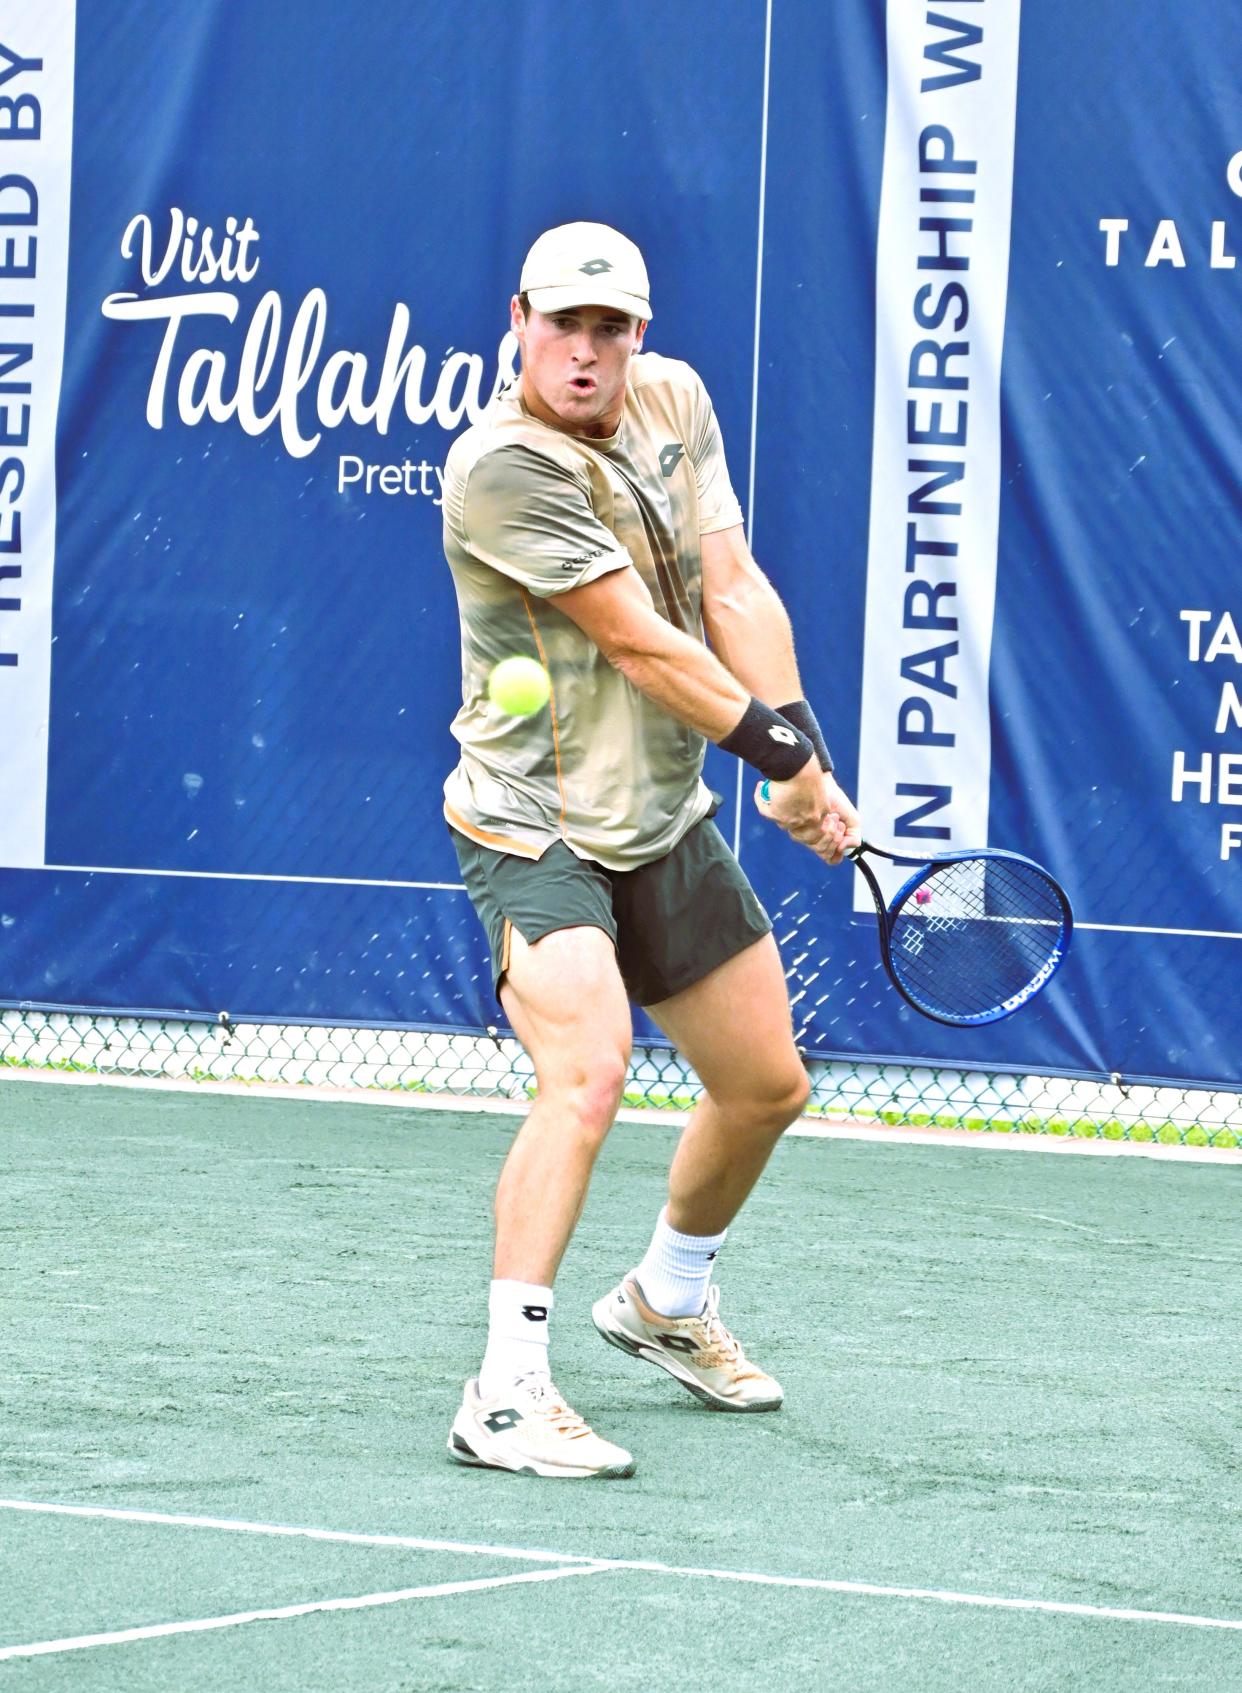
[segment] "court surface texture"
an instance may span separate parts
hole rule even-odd
[[[1071,1158],[968,1148],[786,1138],[721,1254],[722,1314],[788,1395],[778,1415],[713,1415],[662,1374],[603,1345],[590,1326],[589,1305],[638,1260],[659,1207],[675,1130],[659,1122],[615,1128],[558,1282],[552,1337],[556,1381],[573,1405],[639,1461],[631,1481],[561,1483],[454,1467],[444,1453],[448,1425],[483,1346],[492,1188],[517,1118],[330,1103],[0,1082],[5,1197],[0,1222],[6,1349],[0,1404],[0,1688],[423,1693],[698,1692],[946,1693],[950,1690],[1242,1689],[1242,1230],[1242,1168],[1131,1157]]]

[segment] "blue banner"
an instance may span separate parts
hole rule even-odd
[[[469,1028],[498,1022],[480,931],[462,889],[439,808],[460,687],[456,606],[439,539],[444,454],[516,365],[507,309],[525,249],[544,227],[579,218],[614,223],[644,248],[655,293],[649,348],[691,361],[712,393],[755,553],[790,605],[806,687],[872,838],[907,853],[990,843],[1046,861],[1069,887],[1078,922],[1071,960],[1041,1000],[1013,1020],[975,1032],[940,1029],[906,1009],[880,970],[873,923],[846,870],[826,872],[753,812],[750,775],[713,749],[707,766],[725,828],[778,925],[807,1050],[948,1064],[1236,1083],[1242,944],[1242,606],[1238,605],[1242,95],[1220,72],[1219,17],[1210,2],[911,0],[688,0],[673,8],[641,0],[584,28],[551,0],[430,10],[214,0],[15,0],[0,27],[0,865],[2,1001]]]

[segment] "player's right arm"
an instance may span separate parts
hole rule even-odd
[[[593,641],[611,665],[658,707],[714,742],[725,741],[736,731],[751,704],[751,695],[703,644],[678,629],[657,612],[648,587],[633,565],[626,565],[584,585],[559,593],[549,601]],[[834,818],[832,832],[826,834],[823,784],[817,761],[812,754],[800,770],[782,783],[782,822],[791,834],[831,862],[838,854],[840,825]]]
[[[490,450],[462,475],[446,479],[445,526],[473,556],[571,620],[627,680],[662,710],[715,742],[723,742],[781,784],[781,825],[831,863],[840,855],[841,829],[836,819],[827,833],[824,787],[809,741],[804,766],[793,769],[797,747],[766,739],[762,723],[757,733],[753,720],[766,710],[767,726],[790,738],[789,724],[759,703],[701,642],[678,629],[656,610],[650,591],[614,533],[601,523],[591,505],[585,470],[557,455],[555,445],[537,452],[528,442],[515,442]]]

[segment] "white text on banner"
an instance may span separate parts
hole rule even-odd
[[[1000,472],[1000,380],[1009,257],[1020,5],[1017,0],[941,0],[926,6],[890,0],[887,9],[887,114],[877,253],[876,378],[858,799],[865,826],[876,840],[914,856],[987,841],[990,763],[988,677],[995,596]],[[889,869],[890,887],[905,873]]]
[[[75,0],[11,0],[0,19],[0,725],[0,781],[6,800],[0,811],[0,866],[42,866],[45,849],[53,578],[56,529],[56,426],[64,348],[70,203],[75,25]]]

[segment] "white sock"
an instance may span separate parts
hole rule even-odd
[[[489,1327],[486,1351],[479,1374],[479,1391],[484,1398],[502,1392],[520,1376],[530,1374],[548,1376],[549,1317],[555,1300],[551,1288],[507,1279],[491,1281],[489,1296]]]
[[[635,1277],[648,1304],[661,1315],[672,1317],[698,1315],[705,1307],[716,1254],[725,1241],[727,1230],[713,1236],[695,1236],[679,1233],[668,1226],[666,1208],[661,1213],[646,1254],[635,1272]]]

